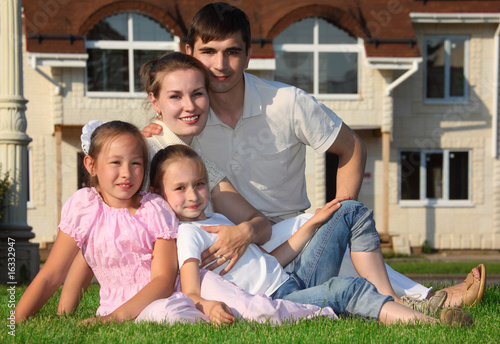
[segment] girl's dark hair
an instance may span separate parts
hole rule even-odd
[[[150,169],[150,184],[153,188],[155,192],[160,193],[160,191],[163,187],[163,182],[162,182],[164,174],[170,163],[184,159],[191,159],[198,163],[202,173],[208,181],[208,176],[206,167],[201,157],[190,147],[186,145],[176,144],[177,145],[172,145],[158,151],[152,159]]]
[[[187,44],[194,49],[195,40],[199,37],[203,43],[215,40],[222,40],[237,32],[241,32],[243,40],[246,46],[246,54],[248,54],[251,44],[251,32],[250,23],[247,15],[240,9],[223,2],[217,2],[206,5],[197,12],[192,19],[190,24],[187,36]]]
[[[118,136],[124,134],[130,134],[135,138],[142,149],[143,159],[143,164],[145,171],[148,165],[148,146],[144,137],[137,127],[131,123],[120,121],[111,121],[103,124],[96,128],[92,134],[91,137],[88,155],[92,158],[95,164],[97,164],[98,158],[99,155],[105,146]],[[98,185],[98,181],[97,176],[90,176],[89,181],[90,186],[97,187]],[[138,190],[142,189],[142,187]]]
[[[158,99],[162,81],[167,74],[178,70],[184,70],[191,69],[199,71],[203,75],[205,83],[205,88],[208,89],[209,83],[209,76],[203,64],[190,55],[179,52],[174,52],[172,53],[168,53],[147,62],[142,66],[139,72],[142,82],[144,90],[148,95],[151,94]]]

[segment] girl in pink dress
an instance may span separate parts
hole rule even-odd
[[[91,187],[80,189],[71,196],[63,206],[58,235],[47,261],[23,295],[15,310],[16,321],[21,321],[37,313],[62,283],[76,254],[81,249],[86,261],[100,283],[100,306],[96,313],[100,318],[87,319],[87,321],[124,321],[139,318],[148,318],[147,306],[155,301],[164,299],[168,305],[168,319],[172,321],[184,319],[195,321],[203,317],[186,296],[179,293],[171,297],[177,274],[176,242],[178,220],[164,199],[157,195],[140,191],[148,159],[147,144],[138,129],[129,123],[114,121],[99,126],[93,133],[84,164],[91,177]]]

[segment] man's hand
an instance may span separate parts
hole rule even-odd
[[[212,271],[229,260],[228,264],[220,273],[221,276],[229,272],[244,253],[250,243],[249,238],[249,228],[248,224],[243,223],[235,226],[228,225],[206,226],[200,227],[210,233],[216,233],[218,237],[217,241],[210,247],[203,252],[201,256],[202,261],[201,266],[205,266],[213,262],[214,263],[205,268]]]
[[[140,132],[146,137],[150,137],[154,135],[158,135],[162,132],[162,128],[163,129],[161,125],[154,123],[150,123]]]

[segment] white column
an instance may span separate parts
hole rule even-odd
[[[35,236],[27,222],[27,146],[31,140],[26,133],[27,123],[25,113],[27,100],[23,96],[21,8],[21,0],[1,0],[0,15],[0,162],[2,166],[2,173],[9,172],[12,185],[8,193],[3,214],[0,223],[0,282],[10,284],[26,280],[31,281],[39,269],[39,260],[38,245],[28,241]]]

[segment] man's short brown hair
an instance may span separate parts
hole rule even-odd
[[[223,2],[217,2],[206,5],[197,12],[191,21],[187,37],[187,43],[193,50],[195,41],[199,36],[203,44],[215,40],[222,40],[235,33],[241,32],[243,40],[246,46],[246,53],[248,53],[251,43],[251,32],[249,20],[246,14],[240,9]]]

